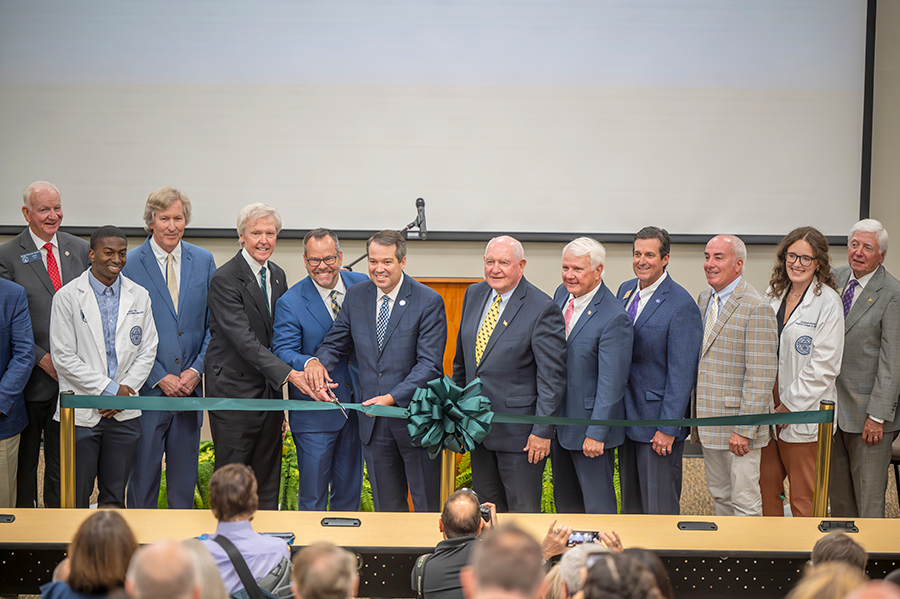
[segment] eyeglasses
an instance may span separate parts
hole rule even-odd
[[[319,266],[323,262],[329,266],[334,265],[338,258],[338,255],[334,255],[321,258],[311,258],[304,256],[307,262],[310,266],[315,267]]]
[[[785,255],[785,261],[789,264],[794,264],[799,259],[801,265],[805,267],[810,266],[815,259],[813,256],[803,255],[799,255],[792,252],[787,252]]]

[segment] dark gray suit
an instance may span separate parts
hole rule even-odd
[[[836,380],[837,400],[837,427],[832,458],[830,488],[832,516],[845,518],[866,517],[879,518],[885,516],[885,497],[892,442],[900,428],[900,412],[897,407],[900,390],[900,283],[880,264],[864,289],[857,288],[855,301],[845,320],[845,339],[841,371]],[[869,415],[884,419],[884,436],[879,444],[870,446],[862,442],[863,427]],[[851,267],[845,266],[834,270],[839,292],[843,293],[852,275]]]
[[[566,354],[565,325],[561,311],[549,296],[522,278],[510,297],[488,342],[479,365],[475,365],[475,344],[485,307],[493,292],[487,282],[476,283],[468,288],[465,294],[453,368],[453,379],[457,385],[464,386],[477,377],[481,378],[484,395],[491,400],[493,412],[500,413],[547,416],[558,416],[566,387]],[[530,465],[525,448],[530,434],[547,439],[553,438],[553,426],[520,424],[493,424],[491,432],[472,453],[473,487],[482,500],[495,503],[500,511],[540,512],[541,480],[545,461]]]
[[[45,448],[44,503],[45,507],[60,507],[59,458],[59,423],[53,420],[59,392],[58,383],[36,364],[50,351],[49,332],[51,304],[55,292],[42,259],[34,253],[39,252],[27,227],[21,233],[0,247],[0,276],[19,284],[26,290],[34,337],[36,362],[24,392],[29,421],[20,438],[16,507],[35,507],[37,503],[37,472],[42,434]],[[59,230],[57,237],[60,256],[56,256],[61,272],[63,285],[80,276],[90,266],[88,242]]]
[[[210,311],[210,339],[205,358],[206,397],[273,399],[281,398],[281,387],[293,369],[272,354],[274,304],[288,289],[284,270],[268,261],[272,312],[267,311],[260,286],[240,250],[236,256],[216,270],[211,280],[207,300]],[[281,462],[281,425],[284,419],[282,412],[224,411],[209,412],[211,431],[216,450],[215,469],[233,462],[251,465],[257,478],[260,509],[277,509]]]

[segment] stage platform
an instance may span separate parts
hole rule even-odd
[[[554,518],[579,530],[617,530],[625,547],[642,547],[656,551],[666,564],[678,597],[783,597],[800,576],[812,546],[824,534],[817,529],[821,519],[675,516],[500,514],[501,522],[513,522],[542,539]],[[391,513],[272,512],[258,511],[252,523],[257,532],[294,532],[296,548],[324,539],[357,552],[362,559],[360,597],[415,597],[408,580],[416,556],[429,551],[441,540],[436,513],[395,514]],[[47,581],[80,523],[90,514],[91,510],[15,509],[1,511],[15,516],[15,522],[0,524],[0,594],[37,594],[39,585]],[[216,521],[209,510],[120,510],[143,544],[167,538],[184,539],[215,531]],[[870,554],[869,575],[877,579],[900,566],[900,519],[859,519],[854,521],[860,532],[851,534]],[[325,527],[320,523],[324,517],[360,518],[360,527]],[[718,530],[679,530],[679,523],[714,522]]]

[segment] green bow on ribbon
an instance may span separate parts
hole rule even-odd
[[[455,385],[450,377],[429,381],[424,388],[417,389],[408,407],[409,417],[408,432],[414,446],[420,446],[427,449],[431,459],[436,459],[443,449],[450,449],[458,453],[470,451],[487,436],[491,429],[491,423],[494,417],[489,399],[481,395],[482,385],[478,377],[463,389]]]

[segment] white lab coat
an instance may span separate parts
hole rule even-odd
[[[821,400],[837,401],[835,379],[840,372],[844,341],[844,326],[843,311],[840,296],[830,287],[823,285],[819,296],[814,293],[815,279],[800,304],[794,309],[781,334],[778,379],[780,400],[790,412],[817,410]],[[796,443],[817,441],[818,424],[795,424],[784,427],[779,436],[782,441]],[[769,296],[770,288],[765,295],[776,315],[784,296],[777,298]]]
[[[73,391],[77,395],[101,395],[109,382],[105,345],[99,304],[89,282],[90,270],[61,288],[54,296],[51,309],[50,340],[52,361],[57,371],[60,391]],[[158,338],[152,313],[149,293],[143,288],[120,274],[121,284],[115,343],[118,364],[115,380],[136,390],[141,388],[149,375],[155,360]],[[94,427],[101,419],[97,409],[75,409],[75,425],[85,427]],[[124,421],[140,416],[140,410],[124,410],[115,416],[115,420]],[[59,420],[59,407],[53,419]],[[123,404],[127,404],[127,398],[122,397]]]

